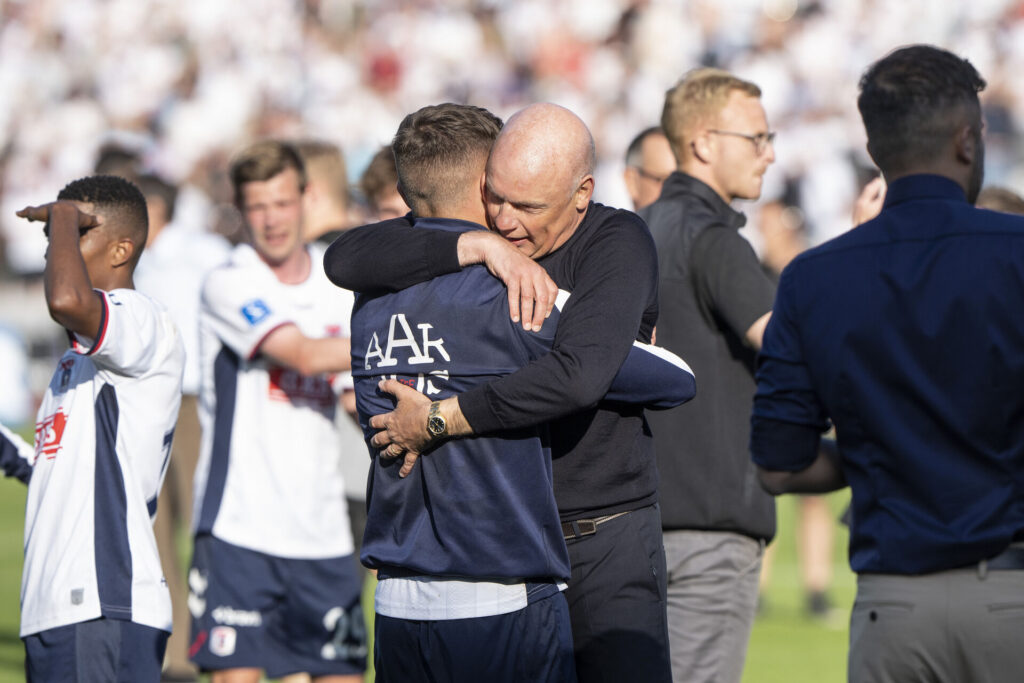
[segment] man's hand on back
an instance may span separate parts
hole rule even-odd
[[[460,265],[484,264],[491,273],[505,284],[508,290],[510,318],[516,322],[522,321],[524,330],[539,331],[552,310],[557,296],[558,288],[543,268],[521,253],[503,238],[495,233],[480,231],[470,231],[463,234],[458,240],[458,253]]]
[[[380,450],[380,456],[386,458],[396,458],[404,454],[404,461],[399,474],[404,477],[410,473],[420,454],[435,442],[426,429],[428,415],[432,401],[425,395],[394,379],[380,381],[378,387],[381,392],[392,394],[397,403],[393,412],[372,416],[369,421],[370,427],[379,430],[370,440],[371,445]],[[457,396],[440,401],[440,414],[445,418],[449,437],[463,436],[473,432],[459,409]]]

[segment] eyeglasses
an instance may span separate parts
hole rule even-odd
[[[631,165],[631,168],[635,169],[640,176],[648,179],[657,183],[664,183],[668,176],[662,176],[654,174],[637,165]]]
[[[755,134],[747,134],[738,132],[710,129],[707,132],[714,134],[731,136],[744,138],[754,144],[757,155],[762,155],[769,145],[773,144],[776,134],[775,132],[763,132]]]

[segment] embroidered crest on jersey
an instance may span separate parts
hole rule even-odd
[[[66,414],[61,407],[56,413],[46,417],[36,424],[35,431],[36,461],[41,455],[52,461],[62,449],[61,444],[67,420]]]
[[[74,358],[69,358],[61,361],[59,365],[60,371],[59,392],[66,392],[70,384],[71,372],[74,365]]]
[[[262,299],[253,299],[243,305],[240,312],[247,321],[250,326],[255,326],[270,315],[271,311],[268,305]]]
[[[212,654],[219,656],[229,656],[234,654],[236,648],[237,634],[234,628],[227,626],[217,626],[210,630],[209,649]]]

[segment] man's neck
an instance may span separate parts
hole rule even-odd
[[[449,206],[438,205],[420,207],[420,211],[414,215],[424,218],[438,218],[460,220],[474,223],[485,226],[487,225],[487,218],[486,213],[482,205],[476,206],[461,206],[455,205]]]
[[[726,204],[731,204],[733,197],[729,196],[718,184],[709,166],[700,163],[695,160],[688,161],[679,166],[678,170],[702,182],[712,189]]]
[[[294,252],[286,259],[278,264],[266,263],[280,282],[287,284],[299,284],[307,280],[311,271],[312,262],[307,247],[303,245]]]

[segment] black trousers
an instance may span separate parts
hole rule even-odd
[[[566,595],[569,605],[577,673],[579,683],[635,681],[646,683],[671,683],[666,606],[666,564],[659,506],[652,505],[610,520],[598,526],[595,534],[567,541],[572,568],[571,580]]]

